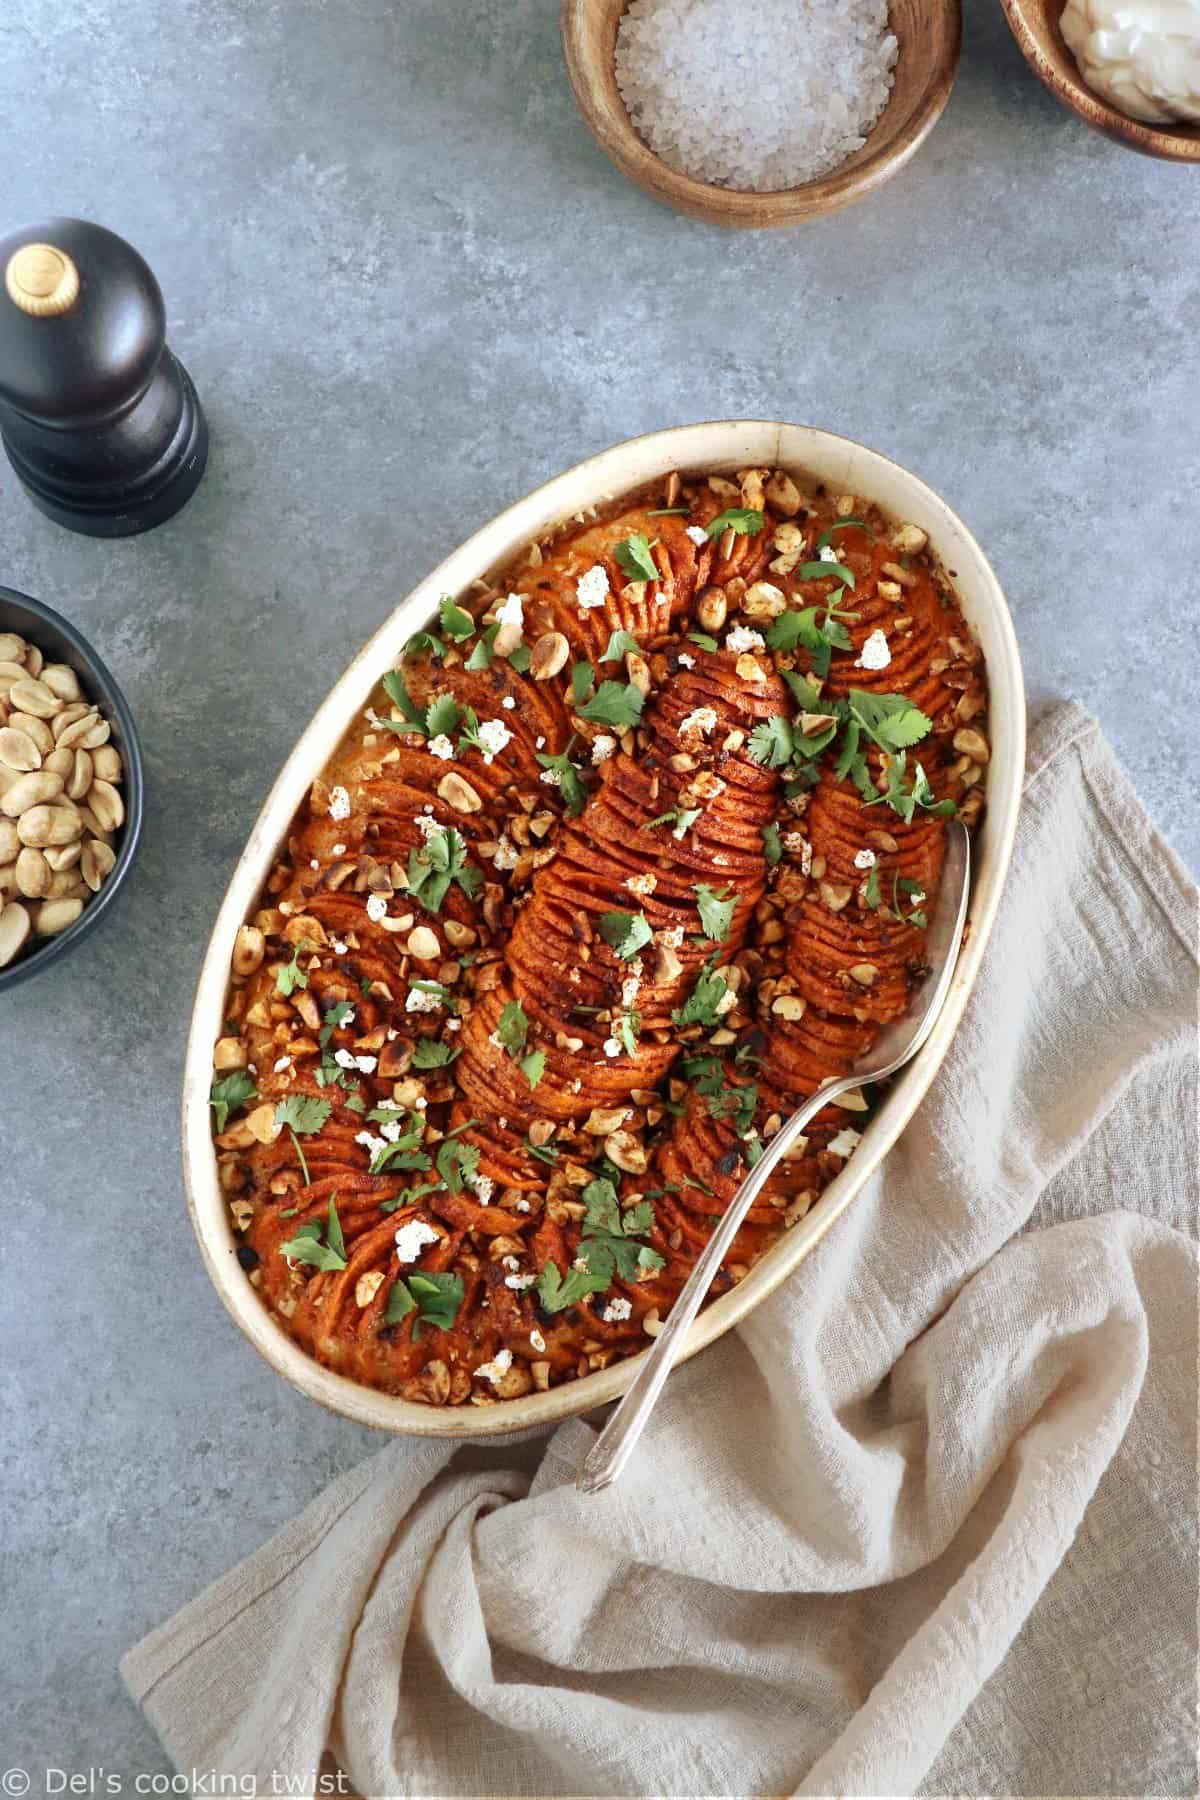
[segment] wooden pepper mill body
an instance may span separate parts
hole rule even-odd
[[[204,472],[208,446],[207,424],[190,376],[166,346],[164,300],[152,271],[133,247],[112,232],[83,220],[60,218],[17,232],[0,242],[0,439],[33,504],[66,528],[93,536],[114,537],[145,531],[172,516],[192,495]]]

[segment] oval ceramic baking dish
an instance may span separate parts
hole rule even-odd
[[[192,1222],[216,1290],[240,1328],[276,1371],[309,1397],[360,1423],[400,1434],[471,1438],[526,1429],[583,1413],[622,1394],[642,1362],[631,1357],[591,1376],[489,1407],[428,1408],[355,1383],[315,1363],[268,1314],[237,1261],[227,1210],[218,1185],[209,1109],[213,1045],[221,1032],[234,936],[253,908],[298,804],[341,741],[352,715],[363,707],[381,674],[396,664],[406,640],[435,616],[442,594],[461,595],[473,580],[504,569],[531,541],[586,508],[609,501],[672,470],[727,473],[752,464],[798,469],[841,491],[864,495],[895,517],[922,526],[955,584],[963,612],[985,655],[990,693],[991,758],[987,775],[987,805],[975,845],[976,868],[966,943],[949,1001],[926,1047],[889,1090],[851,1159],[812,1209],[756,1264],[745,1279],[699,1315],[683,1353],[691,1356],[742,1319],[795,1269],[863,1186],[916,1110],[947,1049],[977,973],[995,915],[1014,837],[1024,762],[1025,701],[1018,649],[1003,592],[980,547],[951,509],[920,480],[877,452],[819,429],[766,421],[724,421],[672,428],[616,445],[555,478],[495,518],[422,581],[364,646],[318,710],[281,771],[261,811],[223,900],[201,970],[190,1031],[183,1091],[184,1167]]]

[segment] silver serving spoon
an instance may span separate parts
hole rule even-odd
[[[597,1493],[617,1479],[631,1455],[667,1379],[677,1353],[738,1230],[770,1174],[811,1120],[827,1103],[855,1086],[888,1078],[915,1055],[931,1032],[951,985],[967,913],[970,867],[969,836],[960,821],[951,820],[947,827],[944,860],[937,901],[926,936],[927,975],[914,990],[906,1013],[883,1029],[865,1057],[844,1077],[830,1079],[796,1111],[775,1135],[722,1216],[637,1375],[587,1457],[576,1481],[583,1493]]]

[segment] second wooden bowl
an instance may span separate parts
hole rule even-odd
[[[1084,81],[1073,54],[1062,37],[1059,24],[1064,0],[1002,0],[1008,23],[1027,62],[1054,96],[1087,124],[1140,153],[1167,160],[1200,162],[1200,127],[1156,125],[1130,118],[1095,93]]]
[[[627,0],[561,0],[561,31],[569,83],[585,120],[604,152],[631,181],[665,204],[712,224],[753,228],[801,223],[865,198],[900,170],[918,148],[941,114],[955,78],[961,39],[961,0],[891,0],[889,27],[900,44],[891,98],[863,148],[830,173],[800,186],[768,193],[731,189],[691,178],[670,166],[652,151],[634,127],[617,86],[614,61],[617,30]]]

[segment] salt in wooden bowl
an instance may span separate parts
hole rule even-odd
[[[707,222],[733,227],[754,228],[799,224],[862,200],[899,172],[921,145],[943,110],[955,78],[961,41],[961,0],[891,0],[889,26],[900,44],[891,95],[864,146],[831,172],[803,184],[769,193],[732,189],[686,176],[656,155],[635,129],[617,86],[614,61],[617,31],[627,0],[561,0],[561,32],[569,83],[587,125],[605,153],[630,180],[662,203]]]

